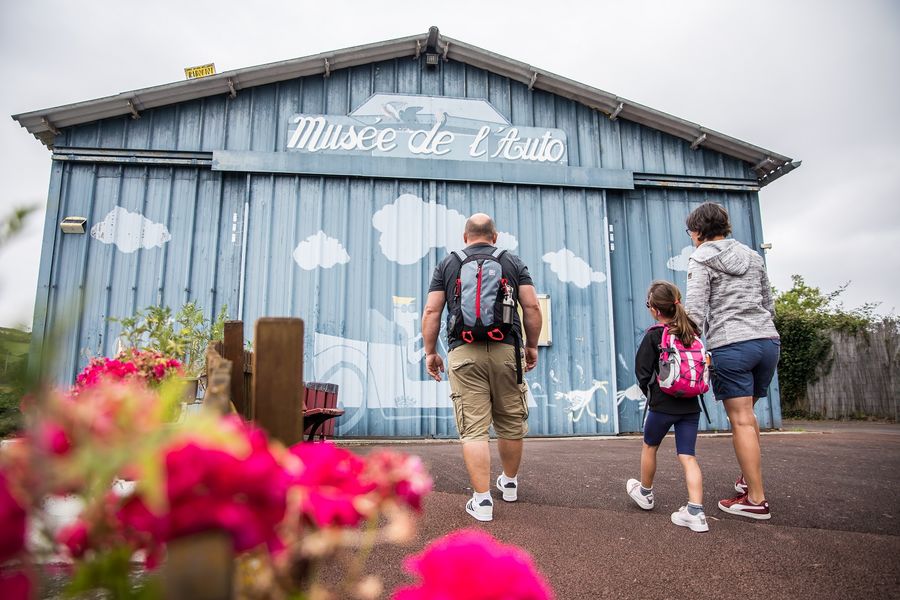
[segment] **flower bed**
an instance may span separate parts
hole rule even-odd
[[[382,450],[363,457],[329,443],[303,443],[287,448],[267,438],[264,432],[237,418],[200,411],[172,424],[169,417],[182,396],[179,365],[162,355],[131,350],[112,359],[95,359],[79,376],[74,389],[36,394],[25,405],[27,427],[22,438],[0,452],[0,598],[26,598],[34,584],[41,551],[26,546],[26,523],[31,519],[44,539],[46,554],[63,553],[74,561],[68,592],[103,588],[115,598],[163,596],[159,565],[178,567],[165,557],[178,544],[217,532],[235,566],[226,585],[240,598],[382,598],[381,583],[365,574],[365,559],[372,544],[409,541],[432,482],[418,457]],[[417,584],[395,591],[392,597],[402,600],[441,598],[542,600],[553,596],[526,554],[477,532],[460,532],[437,541],[407,563],[407,569],[420,578]],[[71,495],[83,508],[77,519],[55,529],[41,508],[48,496]],[[339,556],[348,558],[343,582],[327,587],[317,580],[318,566]],[[499,587],[473,577],[469,586],[450,584],[447,573],[486,570],[496,579],[516,582]],[[147,574],[138,581],[131,579],[131,561],[137,551],[144,557]],[[135,483],[117,492],[113,484],[124,479]],[[211,579],[224,574],[212,572],[198,574]]]

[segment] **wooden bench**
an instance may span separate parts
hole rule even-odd
[[[222,357],[232,363],[229,394],[236,411],[246,420],[252,420],[267,429],[271,435],[289,445],[307,436],[307,441],[313,441],[318,433],[320,441],[334,434],[334,419],[344,414],[343,410],[337,408],[338,384],[308,382],[304,385],[302,378],[302,322],[298,319],[273,320],[268,331],[273,340],[257,338],[255,351],[269,357],[263,366],[270,367],[273,361],[287,359],[286,363],[295,374],[285,373],[283,368],[275,375],[278,381],[254,382],[254,364],[259,357],[244,348],[243,325],[242,321],[229,321],[225,322]],[[302,414],[302,430],[295,433],[294,414],[290,414],[289,405],[297,403]],[[294,322],[299,322],[299,333],[289,331]],[[265,397],[255,397],[257,388],[264,390]],[[272,345],[286,345],[282,348],[277,348]],[[298,387],[301,395],[297,399]]]
[[[314,382],[306,382],[305,387],[305,398],[303,407],[304,429],[304,434],[308,434],[307,441],[315,441],[315,437],[320,427],[319,438],[322,442],[329,436],[334,437],[334,419],[343,415],[345,411],[337,408],[338,384]]]

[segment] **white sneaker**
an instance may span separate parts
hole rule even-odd
[[[635,503],[641,508],[645,510],[650,510],[654,508],[654,497],[652,492],[648,495],[643,495],[640,490],[641,486],[640,481],[632,478],[627,481],[626,486],[626,491]]]
[[[496,481],[496,488],[501,491],[503,500],[507,502],[513,502],[517,501],[517,483],[512,481],[506,483],[505,485],[501,484],[502,475],[499,475]]]
[[[468,500],[466,507],[466,511],[477,520],[485,522],[492,521],[493,502],[487,498],[476,504],[475,498],[473,497]]]
[[[671,513],[671,521],[675,524],[681,526],[690,528],[693,532],[708,532],[709,530],[705,513],[701,511],[698,515],[691,515],[686,506],[682,506],[678,512]]]

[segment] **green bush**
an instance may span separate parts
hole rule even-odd
[[[0,328],[0,375],[0,439],[20,430],[22,416],[19,410],[20,402],[28,387],[27,380],[27,354],[30,341],[30,333],[14,329]]]

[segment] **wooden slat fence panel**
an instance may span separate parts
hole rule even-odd
[[[817,413],[826,418],[839,418],[863,416],[898,419],[900,411],[900,335],[896,326],[888,324],[877,326],[865,334],[831,333],[833,343],[831,369],[806,389],[810,413]]]

